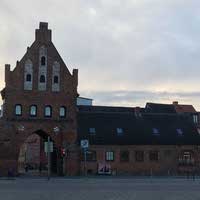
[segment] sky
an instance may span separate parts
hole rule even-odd
[[[24,0],[16,1],[12,0],[0,0],[0,89],[4,88],[4,64],[10,63],[13,70],[17,60],[20,60],[25,53],[27,46],[30,46],[34,40],[34,30],[39,27],[40,21],[49,23],[49,27],[53,32],[53,42],[71,72],[73,68],[79,68],[79,83],[78,90],[80,95],[94,99],[94,105],[133,106],[145,106],[146,102],[170,103],[173,101],[177,101],[182,104],[193,104],[197,110],[200,110],[200,17],[200,0],[194,0],[94,0]]]

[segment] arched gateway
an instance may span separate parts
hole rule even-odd
[[[45,144],[48,140],[49,137],[51,139],[50,140],[53,144],[53,151],[51,154],[50,165],[51,173],[54,174],[62,175],[63,173],[63,160],[60,151],[60,145],[62,149],[62,145],[61,145],[52,139],[51,135],[47,133],[42,130],[37,130],[29,135],[23,142],[20,147],[18,151],[18,157],[17,170],[18,174],[40,175],[47,175],[48,167],[48,163],[47,154],[45,151]]]
[[[5,175],[9,170],[13,170],[15,174],[18,174],[20,150],[23,145],[30,136],[34,134],[38,135],[42,141],[42,145],[49,135],[54,143],[55,153],[53,160],[56,164],[52,167],[56,174],[74,175],[79,173],[79,150],[76,144],[77,132],[76,109],[76,99],[78,95],[77,91],[78,79],[78,70],[74,69],[72,74],[70,73],[53,44],[51,40],[51,30],[48,29],[48,23],[40,23],[40,27],[35,31],[35,40],[31,46],[27,48],[27,51],[21,60],[17,62],[16,66],[12,72],[9,64],[5,65],[5,87],[1,92],[3,102],[2,113],[3,115],[0,120],[0,175]],[[61,152],[63,148],[67,151],[67,155],[63,158]]]

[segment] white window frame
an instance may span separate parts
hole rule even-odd
[[[105,154],[106,158],[106,161],[114,161],[114,151],[106,151],[106,156]]]
[[[196,124],[198,124],[198,116],[199,115],[195,114],[193,116],[193,122]]]

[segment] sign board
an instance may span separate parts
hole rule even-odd
[[[111,174],[111,165],[107,163],[103,162],[99,162],[98,165],[98,174]]]
[[[49,142],[49,151],[52,152],[53,152],[53,142]],[[45,147],[44,145],[45,149],[44,147],[45,153],[48,153],[48,142],[45,142]]]
[[[82,140],[81,141],[81,148],[85,149],[89,148],[89,141],[86,139]]]

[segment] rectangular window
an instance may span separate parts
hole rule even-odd
[[[120,154],[120,161],[124,162],[128,162],[129,160],[129,151],[125,150],[126,151],[121,151]]]
[[[196,124],[198,124],[198,115],[193,115],[193,122]]]
[[[96,129],[94,128],[89,128],[89,134],[91,135],[95,135],[96,133]]]
[[[90,150],[91,151],[87,151],[86,154],[86,161],[96,161],[96,151]],[[85,157],[83,150],[81,153],[81,160],[84,161],[84,155]]]
[[[18,104],[16,105],[15,106],[15,115],[17,116],[21,116],[22,114],[22,106]]]
[[[117,133],[117,136],[123,136],[124,132],[122,128],[118,128],[116,129]]]
[[[152,161],[158,161],[159,159],[159,152],[157,151],[149,151],[149,160]]]
[[[106,161],[114,161],[114,152],[112,151],[107,151],[106,154]]]
[[[135,151],[135,161],[139,162],[143,162],[144,160],[144,151]]]

